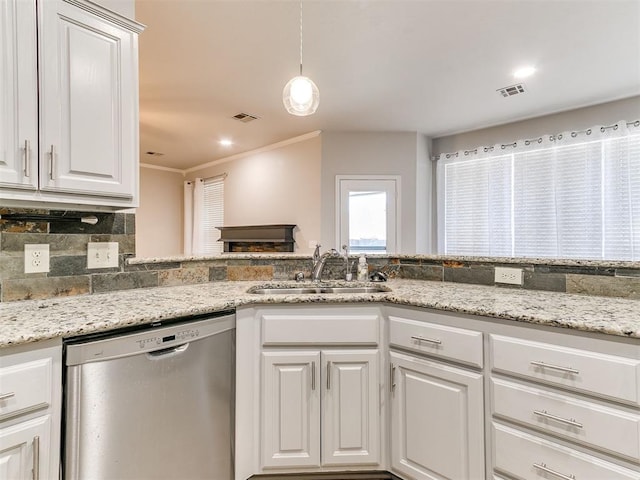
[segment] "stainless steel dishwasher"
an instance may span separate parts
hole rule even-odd
[[[155,324],[143,330],[68,341],[66,345],[65,427],[64,479],[69,480],[229,480],[233,478],[233,459],[235,364],[235,315],[227,314],[183,323]]]

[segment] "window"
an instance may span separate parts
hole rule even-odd
[[[223,253],[223,242],[219,241],[221,233],[217,227],[223,226],[224,222],[224,177],[215,177],[204,180],[203,228],[204,234],[203,253],[207,255]]]
[[[347,244],[351,253],[392,253],[397,251],[398,245],[398,232],[399,206],[397,200],[400,178],[393,176],[336,176],[337,203],[337,248]]]
[[[527,146],[517,146],[508,154],[498,145],[494,150],[500,154],[477,155],[473,158],[445,159],[438,161],[438,194],[439,250],[444,254],[501,257],[530,257],[623,260],[640,260],[640,136],[639,131],[619,133],[627,127],[623,122],[620,129],[604,129],[600,138],[594,139],[595,135],[563,135],[545,141],[541,139]]]
[[[219,241],[220,231],[217,227],[223,226],[224,212],[224,180],[227,174],[207,179],[196,178],[192,181],[184,181],[184,255],[212,255],[223,252],[223,243]]]

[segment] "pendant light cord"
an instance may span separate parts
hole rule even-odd
[[[300,0],[300,76],[302,76],[303,66],[303,4],[302,0]]]

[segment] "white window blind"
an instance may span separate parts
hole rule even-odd
[[[223,226],[224,220],[224,177],[216,177],[204,180],[204,197],[203,220],[204,239],[203,244],[203,253],[206,255],[218,254],[223,252],[223,242],[219,241],[220,237],[220,230],[217,228]]]
[[[627,123],[622,122],[614,129],[598,129],[599,135],[560,135],[543,142],[518,146],[508,146],[510,153],[506,154],[501,145],[494,148],[499,154],[462,155],[438,161],[439,248],[441,253],[457,255],[625,260],[640,260],[640,133],[636,127],[632,133],[626,130]]]

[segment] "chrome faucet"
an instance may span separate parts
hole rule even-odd
[[[311,278],[313,282],[318,282],[321,280],[322,272],[326,263],[327,259],[331,257],[339,257],[340,255],[334,248],[320,255],[320,245],[318,244],[313,255],[313,266]]]

